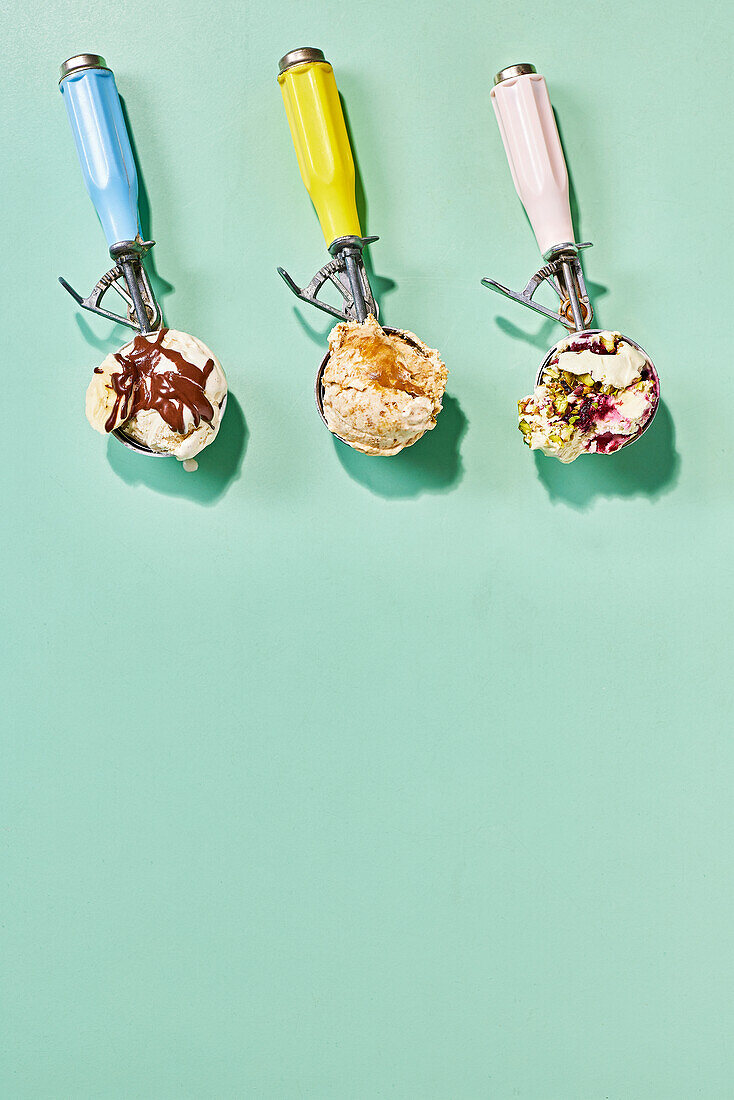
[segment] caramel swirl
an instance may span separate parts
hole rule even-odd
[[[364,363],[369,365],[364,368],[368,378],[386,389],[403,391],[412,396],[424,396],[424,391],[420,389],[402,361],[393,340],[381,334],[371,332],[364,335],[356,335],[349,341],[359,353]]]

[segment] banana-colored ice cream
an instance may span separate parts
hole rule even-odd
[[[329,429],[355,449],[369,455],[394,455],[417,441],[427,431],[435,426],[446,384],[447,370],[437,351],[430,349],[411,333],[402,331],[385,331],[371,315],[365,322],[345,322],[337,324],[329,336],[330,355],[322,377],[323,412]]]
[[[119,430],[127,437],[159,453],[173,455],[193,469],[197,465],[190,461],[216,438],[221,421],[223,403],[227,393],[226,377],[218,360],[201,341],[183,332],[163,328],[152,334],[139,334],[117,352],[109,355],[95,371],[87,391],[86,414],[92,427],[104,434]]]

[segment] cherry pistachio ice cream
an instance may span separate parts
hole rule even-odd
[[[227,390],[227,382],[220,363],[208,348],[193,336],[176,330],[162,328],[155,333],[138,335],[117,352],[110,354],[94,372],[86,397],[86,415],[92,427],[104,434],[120,430],[123,435],[157,453],[176,456],[190,470],[196,469],[195,456],[213,441],[219,429]]]
[[[447,370],[438,353],[409,332],[383,329],[372,315],[363,322],[351,321],[337,324],[329,336],[330,354],[322,376],[322,402],[324,417],[330,430],[355,449],[369,455],[394,455],[414,443],[435,426],[447,380]]]
[[[528,447],[568,463],[585,453],[612,453],[641,434],[652,418],[659,400],[659,383],[655,369],[641,350],[617,332],[602,331],[598,332],[577,332],[560,342],[549,359],[534,393],[518,402],[520,430]]]

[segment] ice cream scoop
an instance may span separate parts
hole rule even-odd
[[[520,64],[505,69],[496,75],[491,97],[515,187],[530,221],[546,264],[533,275],[522,292],[516,292],[491,279],[482,279],[484,285],[563,325],[573,334],[550,349],[538,371],[534,394],[519,403],[521,430],[529,447],[569,462],[583,453],[612,453],[637,440],[653,419],[659,402],[659,378],[651,359],[637,343],[619,333],[590,329],[593,311],[584,280],[578,252],[590,244],[576,244],[570,210],[568,172],[545,81],[530,64]],[[537,288],[546,281],[561,300],[557,312],[532,300]]]
[[[118,351],[109,355],[95,371],[87,389],[86,412],[91,426],[101,433],[121,432],[126,440],[156,454],[173,455],[191,468],[192,460],[216,438],[226,401],[227,383],[221,365],[211,351],[200,341],[186,333],[162,328],[153,334],[140,334]]]
[[[192,457],[215,438],[226,404],[227,383],[219,362],[197,338],[163,327],[162,315],[145,269],[144,257],[155,242],[142,240],[138,210],[138,182],[135,162],[114,75],[100,55],[82,53],[67,60],[61,67],[60,87],[67,109],[85,182],[105,234],[114,266],[104,274],[86,299],[61,278],[60,282],[82,308],[138,331],[139,335],[97,368],[87,394],[87,415],[94,428],[114,435],[125,446],[151,457],[175,455],[190,469],[196,468]],[[127,308],[124,316],[101,305],[108,291],[114,290]]]
[[[317,399],[324,421],[331,431],[355,449],[370,455],[390,456],[413,444],[435,426],[445,388],[447,371],[437,351],[429,348],[412,333],[382,329],[371,314],[364,322],[352,321],[340,323],[332,331],[329,338],[330,351],[319,374],[321,392]]]
[[[329,337],[330,352],[323,360],[317,374],[315,392],[318,411],[331,432],[356,449],[372,455],[392,455],[415,442],[435,424],[446,379],[446,369],[438,356],[410,333],[377,325],[378,309],[364,264],[363,249],[379,238],[363,237],[356,206],[354,162],[333,71],[321,50],[309,47],[291,51],[280,60],[278,79],[303,181],[313,201],[331,258],[302,289],[282,267],[277,270],[296,297],[341,320]],[[410,376],[413,367],[421,378],[430,361],[431,381],[426,392],[410,394],[384,374],[385,356],[395,356]],[[335,286],[343,302],[337,307],[318,296],[325,286]]]

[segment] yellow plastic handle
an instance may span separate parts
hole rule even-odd
[[[312,200],[328,246],[338,237],[361,235],[355,195],[355,168],[335,79],[331,65],[325,61],[310,61],[292,66],[278,76],[289,124],[302,178]]]

